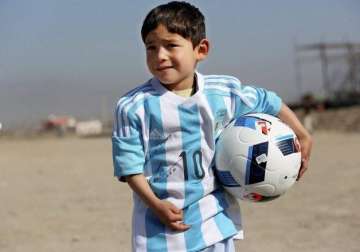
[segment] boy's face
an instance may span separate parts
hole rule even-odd
[[[193,47],[191,40],[187,39],[176,33],[170,33],[164,25],[159,25],[156,29],[150,32],[147,36],[145,40],[147,64],[150,71],[153,75],[159,79],[161,83],[165,85],[170,90],[179,90],[191,88],[193,84],[194,73],[197,62],[207,57],[208,49],[208,41],[205,39],[201,41],[199,45],[194,48]]]

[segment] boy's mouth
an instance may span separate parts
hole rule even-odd
[[[160,71],[166,70],[172,68],[172,66],[163,66],[159,67],[155,70]]]

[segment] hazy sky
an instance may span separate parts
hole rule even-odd
[[[45,117],[50,113],[61,114],[72,114],[82,119],[89,119],[105,114],[110,117],[118,97],[131,88],[146,81],[150,77],[145,64],[144,49],[140,36],[140,29],[144,17],[151,8],[167,1],[135,0],[109,0],[103,1],[81,0],[0,0],[0,121],[4,126],[32,122]],[[278,0],[267,1],[219,0],[188,1],[199,7],[206,17],[208,38],[211,42],[211,50],[209,58],[199,66],[200,73],[209,74],[230,74],[236,76],[245,83],[253,84],[274,90],[286,101],[293,101],[299,97],[299,89],[295,86],[294,61],[294,43],[341,42],[347,41],[360,42],[360,0],[304,0],[300,1]],[[321,90],[321,79],[318,63],[309,63],[303,70],[303,79],[302,92]]]

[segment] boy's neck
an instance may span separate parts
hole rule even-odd
[[[173,84],[163,84],[161,83],[164,87],[170,91],[174,92],[175,91],[179,91],[184,90],[191,89],[195,90],[197,85],[197,78],[195,72],[192,77],[190,77],[187,79],[185,79],[179,83]]]

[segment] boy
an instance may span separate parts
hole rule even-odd
[[[241,235],[241,228],[238,209],[217,184],[212,167],[216,140],[223,127],[235,117],[252,112],[261,112],[276,115],[291,126],[297,135],[302,146],[303,163],[299,178],[306,169],[311,147],[311,138],[307,132],[295,116],[275,93],[262,89],[248,86],[242,86],[236,78],[230,76],[212,75],[205,76],[195,71],[196,65],[207,57],[209,50],[209,43],[205,35],[204,17],[197,8],[185,2],[171,2],[159,6],[150,11],[144,21],[141,32],[142,38],[146,48],[147,65],[153,76],[149,81],[131,91],[120,99],[116,108],[113,135],[112,139],[115,174],[121,181],[126,181],[134,192],[133,229],[132,243],[134,251],[234,251],[233,237]]]

